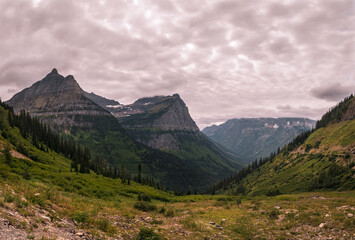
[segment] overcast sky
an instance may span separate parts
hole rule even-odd
[[[317,119],[330,107],[355,90],[355,62],[354,57],[355,35],[355,0],[161,0],[42,0],[0,0],[0,95],[3,100],[11,98],[13,94],[41,79],[55,67],[64,76],[72,74],[84,90],[129,104],[141,97],[179,93],[189,108],[190,113],[200,128],[232,118],[251,117],[306,117]]]

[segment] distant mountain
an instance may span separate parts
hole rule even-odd
[[[211,192],[220,193],[258,195],[264,194],[269,195],[285,194],[299,192],[313,191],[321,189],[326,190],[355,190],[355,99],[352,95],[346,98],[323,116],[321,120],[317,121],[317,126],[315,130],[305,132],[298,136],[277,155],[270,158],[266,158],[261,161],[255,162],[234,175],[219,182],[209,189]]]
[[[46,77],[17,94],[7,102],[17,112],[24,110],[39,118],[57,131],[65,133],[69,137],[89,148],[93,155],[93,162],[97,155],[113,167],[118,167],[122,164],[134,175],[137,171],[138,165],[141,164],[143,176],[158,180],[164,185],[172,189],[185,192],[189,189],[199,191],[219,179],[228,175],[242,166],[231,160],[202,134],[188,113],[187,107],[178,95],[145,99],[141,99],[128,106],[121,105],[116,101],[106,99],[95,94],[84,92],[71,74],[66,77],[59,74],[54,68]],[[110,113],[111,112],[117,116],[118,120]],[[121,127],[119,120],[126,128]]]
[[[212,140],[242,157],[247,163],[263,157],[267,156],[272,152],[276,152],[278,148],[282,148],[286,144],[293,140],[298,135],[301,133],[311,129],[315,126],[315,121],[305,118],[244,118],[240,119],[232,119],[218,126],[214,125],[210,127],[206,127],[202,132]]]

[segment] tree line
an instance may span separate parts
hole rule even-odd
[[[0,129],[4,130],[5,126],[4,122],[6,121],[10,127],[19,129],[21,136],[31,142],[34,146],[40,150],[47,152],[51,150],[61,154],[72,161],[71,166],[71,171],[83,173],[90,173],[90,169],[97,174],[116,179],[119,178],[125,183],[129,184],[132,179],[131,173],[127,171],[124,165],[117,166],[113,166],[109,164],[99,156],[93,158],[89,149],[74,141],[51,130],[49,125],[42,122],[39,118],[30,116],[31,115],[23,110],[21,110],[19,114],[15,114],[13,108],[0,100],[0,105],[4,110],[4,114],[8,115],[0,119]],[[164,189],[161,185],[152,178],[142,177],[142,168],[140,164],[138,167],[138,176],[133,179],[142,184]],[[16,144],[16,150],[36,161],[36,156],[29,156],[29,153],[26,147],[21,144]],[[9,155],[9,150],[5,145],[5,151],[6,159],[11,159],[6,155]],[[1,133],[7,138],[7,134],[6,130]]]
[[[318,129],[322,127],[326,127],[328,125],[332,123],[340,122],[343,120],[344,116],[343,116],[346,111],[348,110],[350,101],[354,98],[353,94],[352,94],[348,97],[347,97],[342,101],[335,106],[322,116],[322,117],[316,124],[316,129]]]

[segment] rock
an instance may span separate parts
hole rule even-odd
[[[325,225],[325,223],[322,223],[318,226],[321,228],[323,228]]]
[[[347,216],[348,218],[352,218],[353,216],[353,214],[352,213],[348,213]]]
[[[81,237],[84,236],[84,233],[80,232],[78,232],[74,235]]]
[[[325,217],[329,217],[331,215],[327,214],[326,213]]]
[[[222,219],[221,221],[226,221],[226,219]]]
[[[154,220],[150,217],[149,217],[145,218],[146,223],[147,222],[150,222]]]
[[[42,215],[41,218],[48,221],[52,221],[51,220],[49,217]]]
[[[281,207],[279,206],[275,206],[274,208],[279,210]]]

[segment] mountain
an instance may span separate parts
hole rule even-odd
[[[223,151],[200,132],[196,124],[190,115],[187,106],[177,93],[171,96],[161,96],[147,97],[139,99],[132,104],[116,106],[109,109],[112,113],[119,121],[128,133],[137,141],[153,148],[162,150],[173,154],[179,157],[198,164],[202,168],[213,174],[219,169],[223,169],[228,172],[234,169],[240,169],[242,166],[236,154],[230,154]]]
[[[188,189],[201,191],[207,186],[238,169],[240,165],[226,157],[216,146],[200,133],[196,125],[189,115],[185,105],[178,95],[161,98],[146,112],[135,115],[136,119],[130,118],[126,121],[121,121],[125,128],[124,130],[118,121],[107,109],[113,111],[115,115],[119,114],[119,103],[93,94],[89,94],[80,88],[73,76],[62,77],[55,68],[47,76],[14,96],[7,102],[17,113],[23,109],[47,123],[58,132],[65,133],[67,137],[76,141],[89,148],[92,154],[92,162],[100,158],[114,168],[120,168],[122,164],[133,176],[137,175],[138,164],[142,166],[142,176],[148,178],[153,178],[169,188],[184,192]],[[166,145],[166,151],[154,150],[155,145],[150,145],[146,138],[154,138],[162,135],[168,136],[169,141],[157,139],[157,143]],[[136,109],[144,109],[145,103],[138,101],[133,105],[140,106]],[[148,119],[152,121],[145,128],[141,123]],[[170,143],[170,138],[177,142],[176,148],[168,148],[176,145]],[[141,136],[138,142],[130,137]],[[128,127],[127,122],[132,122],[132,128]],[[153,135],[148,135],[149,131],[153,132]]]
[[[315,130],[304,133],[296,137],[291,143],[284,147],[278,155],[266,158],[259,162],[255,162],[246,168],[230,177],[221,181],[212,187],[210,191],[219,193],[226,192],[233,194],[241,193],[251,195],[272,195],[319,190],[355,190],[355,98],[351,95],[328,112],[317,122],[317,126]]]
[[[136,140],[153,148],[173,150],[180,150],[182,147],[178,140],[178,136],[183,135],[198,135],[199,129],[189,114],[188,109],[178,94],[174,94],[173,96],[158,96],[139,99],[130,105],[122,105],[118,107],[110,109],[114,116],[119,120],[122,125]]]
[[[314,127],[316,122],[312,120],[304,118],[243,118],[241,119],[232,119],[218,126],[214,125],[206,128],[201,131],[212,140],[233,152],[241,156],[246,162],[250,162],[261,157],[265,157],[281,148],[292,140],[301,133],[311,129]]]
[[[90,93],[84,91],[83,94],[86,97],[94,102],[100,106],[105,109],[110,109],[108,108],[116,106],[121,104],[118,101],[110,99],[105,98],[95,94],[95,93],[92,92]]]
[[[84,95],[84,91],[80,87],[72,75],[65,77],[59,74],[57,70],[53,69],[46,77],[20,92],[14,95],[6,104],[13,106],[16,113],[24,110],[34,116],[38,117],[43,121],[50,124],[53,129],[69,132],[97,130],[99,131],[110,130],[118,130],[122,129],[115,118],[106,110],[102,108]]]

